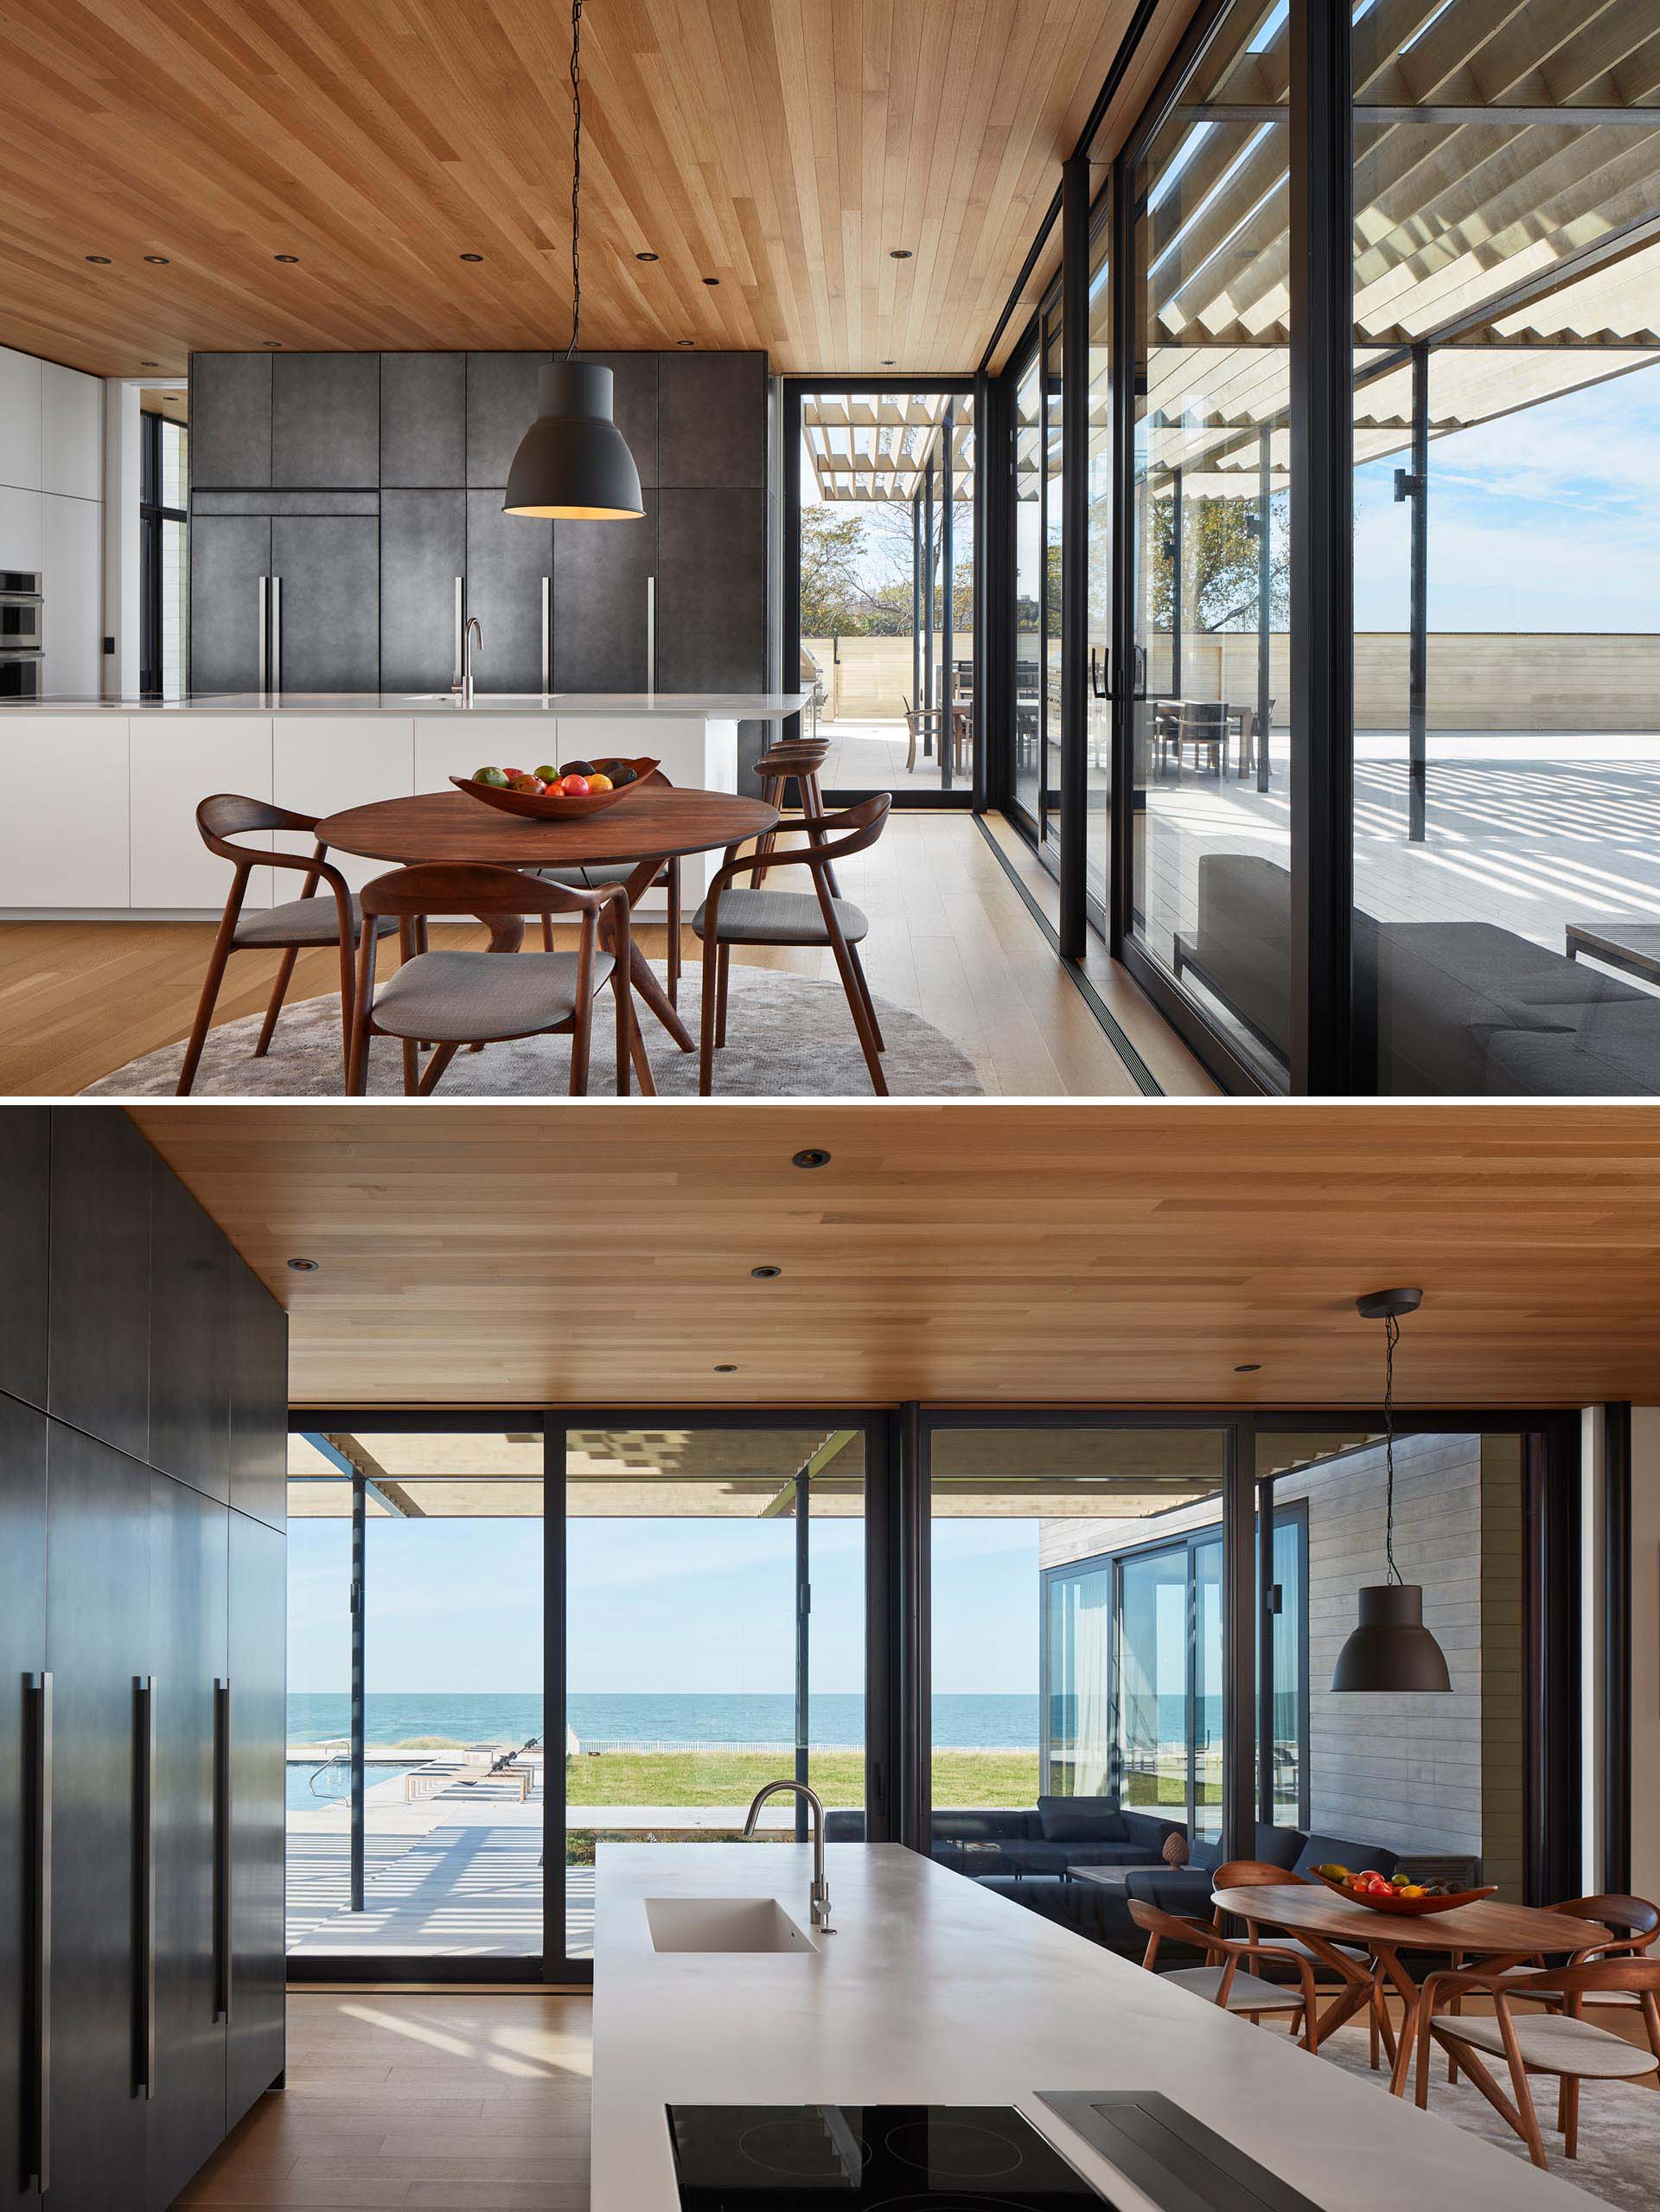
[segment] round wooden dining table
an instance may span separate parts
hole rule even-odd
[[[1341,1979],[1344,1987],[1319,2021],[1319,2042],[1372,2000],[1380,1981],[1401,1997],[1404,2015],[1395,2044],[1390,2093],[1400,2096],[1406,2087],[1415,2034],[1419,1986],[1402,1963],[1402,1953],[1464,1953],[1471,1972],[1494,1973],[1540,1954],[1570,1954],[1611,1940],[1607,1927],[1552,1910],[1510,1904],[1490,1898],[1441,1913],[1414,1915],[1382,1915],[1318,1883],[1299,1882],[1220,1889],[1212,1892],[1213,1905],[1253,1927],[1295,1935]],[[1337,1946],[1366,1948],[1375,1962],[1375,1976],[1363,1975]]]
[[[531,819],[508,814],[455,790],[375,802],[342,811],[319,822],[316,834],[325,845],[353,855],[405,866],[447,863],[525,869],[633,865],[624,887],[630,908],[649,886],[664,860],[737,845],[776,828],[781,818],[776,806],[742,796],[654,782],[647,789],[596,814],[563,821]],[[635,941],[631,943],[631,986],[683,1052],[693,1051],[694,1042]],[[520,937],[493,937],[492,949],[516,950]]]

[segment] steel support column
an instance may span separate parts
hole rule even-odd
[[[1172,471],[1172,606],[1171,690],[1173,699],[1182,697],[1183,680],[1184,572],[1184,474],[1178,466]]]
[[[923,495],[920,486],[911,499],[913,555],[912,590],[913,684],[911,706],[919,711],[926,703],[923,694]]]
[[[1274,1670],[1277,1609],[1274,1602],[1274,1481],[1272,1476],[1256,1483],[1255,1492],[1256,1521],[1255,1615],[1258,1626],[1256,1659],[1256,1819],[1271,1825],[1275,1819],[1274,1757],[1275,1737]]]
[[[1259,433],[1258,536],[1258,617],[1256,726],[1256,782],[1258,791],[1265,793],[1270,790],[1269,741],[1271,726],[1272,557],[1272,431],[1265,426]]]
[[[810,1660],[810,1466],[801,1466],[794,1485],[795,1606],[795,1779],[804,1785],[809,1783],[810,1706],[809,1702]],[[794,1798],[795,1840],[808,1841],[809,1830],[806,1801],[798,1795]]]
[[[1256,1550],[1252,1539],[1255,1499],[1255,1431],[1254,1420],[1247,1415],[1230,1421],[1225,1431],[1223,1483],[1223,1840],[1224,1858],[1254,1857],[1255,1809],[1252,1777],[1256,1743],[1255,1699],[1252,1694],[1257,1648]]]
[[[943,419],[944,436],[941,458],[942,620],[941,624],[942,702],[941,788],[949,790],[953,783],[954,684],[954,622],[953,562],[954,548],[954,412],[952,401],[947,400]]]
[[[1063,165],[1062,193],[1062,503],[1060,828],[1058,938],[1063,959],[1082,961],[1087,947],[1086,879],[1087,860],[1088,591],[1089,377],[1090,169],[1087,158],[1075,156]]]
[[[930,710],[936,705],[935,694],[935,457],[930,454],[925,469],[923,491],[923,706]],[[924,751],[933,742],[924,734]]]
[[[361,1913],[365,1908],[366,1599],[366,1480],[360,1472],[352,1478],[349,1758],[350,1773],[349,1910]]]
[[[1422,842],[1426,835],[1427,783],[1428,494],[1430,350],[1421,344],[1413,348],[1411,467],[1407,492],[1411,508],[1409,669],[1409,842]]]
[[[1291,701],[1290,892],[1288,1086],[1294,1095],[1344,1095],[1351,1087],[1352,751],[1352,150],[1350,14],[1322,0],[1292,0],[1286,38],[1291,59],[1289,152]]]
[[[542,1531],[544,1653],[543,1811],[542,1887],[543,1892],[542,1973],[545,1980],[563,1981],[569,1978],[564,1965],[568,1947],[566,1861],[568,1702],[566,1431],[545,1416],[543,1442],[543,1522]]]
[[[929,1485],[920,1404],[907,1401],[899,1408],[897,1487],[902,1653],[902,1678],[897,1686],[905,1755],[897,1797],[897,1839],[927,1855],[931,1846],[931,1653]]]

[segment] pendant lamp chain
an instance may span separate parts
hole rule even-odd
[[[571,207],[572,329],[566,360],[573,359],[577,349],[579,328],[580,304],[579,212],[582,109],[579,45],[581,20],[584,0],[571,0],[571,54],[570,67],[573,107],[573,146]]]
[[[1394,1314],[1385,1315],[1386,1339],[1386,1371],[1383,1408],[1385,1425],[1386,1473],[1386,1582],[1398,1584],[1402,1580],[1396,1565],[1393,1545],[1393,1512],[1395,1484],[1393,1372],[1395,1351],[1400,1334],[1400,1324]]]

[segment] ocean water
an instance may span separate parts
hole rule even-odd
[[[568,1702],[570,1723],[580,1740],[674,1743],[782,1743],[795,1740],[795,1700],[789,1694],[571,1693]],[[536,1692],[458,1695],[372,1692],[366,1698],[366,1740],[372,1745],[398,1745],[425,1736],[458,1741],[524,1742],[545,1734],[543,1699]],[[1037,1695],[942,1693],[932,1700],[935,1745],[972,1749],[1036,1749],[1039,1737]],[[288,1699],[289,1741],[310,1745],[344,1737],[349,1729],[349,1700],[343,1693],[292,1693]],[[814,1744],[856,1746],[864,1742],[865,1700],[860,1695],[823,1693],[809,1700],[809,1739]]]

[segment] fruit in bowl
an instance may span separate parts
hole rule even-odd
[[[509,783],[508,773],[496,765],[486,765],[475,771],[474,781],[494,788],[506,788]]]
[[[554,819],[596,811],[616,802],[631,789],[643,789],[659,764],[654,758],[616,759],[600,764],[573,760],[557,766],[546,761],[533,771],[491,764],[476,770],[470,777],[451,777],[450,781],[469,795],[504,811],[539,819]]]

